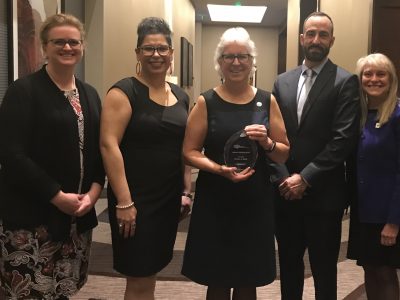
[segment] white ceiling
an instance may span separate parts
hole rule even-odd
[[[261,23],[262,24],[246,23],[231,23],[211,22],[209,15],[206,4],[234,5],[238,1],[230,0],[231,1],[223,0],[190,0],[193,4],[195,8],[196,21],[201,22],[204,24],[221,24],[235,26],[237,25],[242,26],[253,26],[276,27],[280,27],[286,21],[287,13],[287,0],[245,0],[239,1],[243,5],[252,5],[256,6],[267,5],[267,10]]]

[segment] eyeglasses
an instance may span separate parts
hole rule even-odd
[[[221,56],[224,62],[229,64],[233,63],[236,58],[237,58],[240,63],[245,63],[249,61],[249,60],[253,58],[254,57],[249,54],[222,54]]]
[[[71,48],[78,48],[81,46],[82,42],[82,40],[72,39],[52,39],[48,41],[54,44],[52,45],[54,45],[59,48],[64,48],[67,43]]]
[[[160,46],[155,47],[153,46],[143,46],[138,48],[141,49],[144,56],[153,56],[156,50],[160,56],[164,56],[168,55],[171,49],[171,47],[170,46],[162,45]]]

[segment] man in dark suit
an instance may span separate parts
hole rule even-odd
[[[329,51],[334,42],[332,19],[324,13],[319,12],[310,14],[305,20],[300,40],[305,56],[303,64],[292,70],[280,75],[275,82],[273,92],[278,102],[284,119],[291,148],[289,158],[285,166],[281,166],[281,181],[279,185],[280,198],[276,206],[277,230],[276,235],[278,243],[280,267],[281,290],[282,300],[293,300],[302,299],[304,280],[304,253],[307,248],[314,281],[316,299],[321,300],[337,299],[337,262],[341,239],[341,222],[344,209],[347,205],[344,162],[356,144],[359,130],[359,101],[357,77],[334,64],[328,58]]]

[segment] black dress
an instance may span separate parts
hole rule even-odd
[[[196,282],[207,286],[226,287],[251,287],[265,285],[272,282],[276,275],[274,236],[274,224],[272,187],[269,180],[269,175],[264,151],[259,147],[259,153],[255,168],[255,173],[247,181],[235,183],[221,176],[200,170],[196,186],[196,193],[185,251],[182,274]],[[208,121],[208,130],[204,145],[205,155],[219,164],[224,164],[223,151],[225,143],[232,134],[251,124],[269,124],[270,93],[258,90],[253,100],[246,104],[233,104],[222,100],[214,90],[210,90],[203,94],[206,101]]]
[[[176,85],[170,84],[171,90],[178,100],[176,104],[168,107],[160,105],[150,99],[148,87],[132,77],[121,80],[112,87],[121,89],[128,97],[132,107],[132,116],[124,134],[120,147],[123,156],[125,171],[131,194],[137,210],[136,231],[133,237],[125,239],[118,232],[115,207],[117,203],[112,187],[108,187],[108,201],[110,224],[112,232],[114,267],[117,271],[125,275],[139,277],[149,276],[158,272],[168,264],[172,257],[180,210],[183,182],[182,145],[188,112],[189,100],[187,94]]]

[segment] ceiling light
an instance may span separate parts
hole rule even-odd
[[[250,6],[228,5],[222,5],[206,4],[212,21],[221,22],[236,22],[257,23],[261,23],[262,20],[267,8],[266,6]]]

